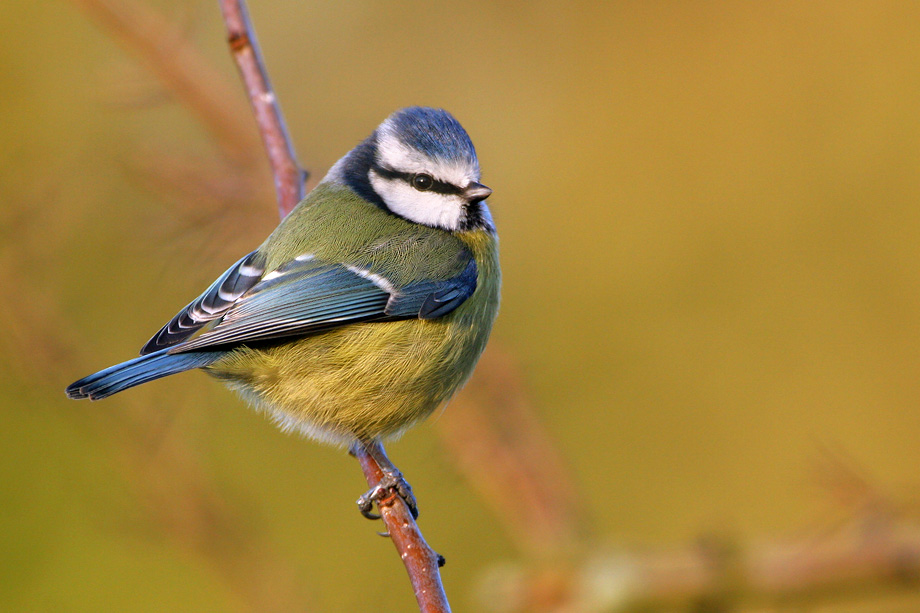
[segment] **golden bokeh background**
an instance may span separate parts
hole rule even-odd
[[[493,340],[520,365],[536,413],[564,460],[594,542],[612,550],[682,549],[713,533],[737,546],[830,533],[872,504],[912,526],[920,453],[920,4],[892,2],[326,2],[253,0],[249,9],[301,160],[317,178],[394,109],[413,104],[441,106],[457,115],[476,143],[502,243],[503,301]],[[179,375],[94,404],[66,401],[62,388],[77,377],[133,356],[146,339],[231,262],[257,245],[278,221],[267,167],[222,157],[220,139],[157,78],[157,69],[108,25],[95,1],[40,0],[0,4],[0,263],[2,330],[0,334],[0,608],[7,610],[249,610],[272,594],[304,611],[411,610],[414,601],[393,548],[353,508],[365,483],[347,454],[282,434],[228,391],[199,374]],[[484,578],[501,565],[527,565],[527,556],[457,468],[433,419],[388,448],[419,494],[425,538],[449,560],[443,576],[456,611],[481,610]],[[229,93],[221,100],[242,118],[238,129],[256,135],[226,46],[216,2],[110,0],[111,6],[150,8],[176,26]],[[912,587],[891,586],[816,601],[804,611],[920,611]],[[211,523],[187,506],[189,499],[224,513]],[[783,610],[761,602],[740,610]]]

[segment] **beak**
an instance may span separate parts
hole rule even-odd
[[[493,191],[491,188],[476,182],[470,182],[463,192],[463,196],[470,202],[480,201],[489,197]]]

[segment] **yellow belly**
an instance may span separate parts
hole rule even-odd
[[[349,444],[357,439],[383,438],[397,435],[429,414],[456,391],[468,378],[488,336],[466,324],[465,318],[446,317],[439,320],[410,320],[394,322],[354,324],[268,348],[238,348],[205,369],[211,374],[221,379],[275,418],[283,429],[300,431],[314,438],[337,444]]]

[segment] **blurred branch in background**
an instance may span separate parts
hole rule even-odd
[[[139,59],[159,81],[161,89],[190,112],[215,140],[215,154],[203,157],[180,151],[166,143],[138,143],[134,154],[125,163],[129,170],[148,187],[175,201],[173,235],[196,236],[198,244],[208,243],[237,257],[239,234],[233,230],[251,225],[251,219],[262,211],[268,196],[269,174],[257,132],[235,86],[190,42],[183,29],[145,3],[128,0],[71,0],[129,52]],[[226,238],[216,245],[209,243],[217,234]]]
[[[517,361],[494,340],[484,354],[470,383],[438,418],[437,425],[446,447],[453,455],[459,468],[473,488],[479,493],[505,525],[522,551],[539,559],[558,559],[559,555],[570,554],[584,535],[584,515],[579,495],[559,454],[541,423],[530,400]]]
[[[653,552],[641,552],[594,545],[578,563],[556,567],[509,565],[493,568],[482,583],[479,598],[484,609],[505,612],[590,612],[705,611],[808,610],[812,607],[855,602],[903,592],[914,594],[920,584],[920,527],[915,518],[897,517],[864,510],[842,526],[819,537],[804,537],[759,544],[742,542],[726,535],[704,538],[690,548]]]
[[[168,536],[176,546],[189,551],[208,564],[247,610],[303,610],[308,599],[287,562],[269,548],[266,539],[229,504],[199,464],[182,431],[172,426],[167,413],[127,396],[122,400],[124,410],[75,412],[72,418],[95,423],[92,432],[107,435],[123,459],[120,465],[125,474],[125,481],[133,487],[161,534]],[[33,389],[46,389],[48,381],[67,380],[74,372],[91,370],[80,349],[81,344],[64,314],[57,309],[60,300],[53,299],[30,278],[17,273],[23,269],[16,262],[32,257],[24,240],[11,240],[0,253],[0,282],[18,288],[13,300],[8,292],[0,299],[4,313],[19,325],[3,327],[10,334],[0,339],[5,346],[3,355],[15,357],[7,361]],[[24,225],[18,228],[17,236],[36,236],[36,230]]]
[[[16,356],[4,361],[12,373],[23,380],[38,380],[47,375],[63,374],[64,367],[75,362],[75,336],[69,327],[53,325],[61,319],[56,309],[58,302],[47,289],[38,287],[19,262],[36,247],[28,239],[36,236],[35,228],[39,222],[34,218],[41,207],[0,207],[0,284],[7,288],[17,288],[16,292],[0,292],[0,311],[13,325],[0,326],[0,346],[5,356]]]
[[[822,496],[830,500],[836,513],[824,513],[817,534],[765,543],[745,543],[726,535],[705,536],[689,548],[655,552],[643,552],[604,545],[587,534],[577,498],[561,461],[539,423],[513,358],[493,346],[486,354],[469,387],[439,419],[445,442],[457,457],[459,467],[509,529],[521,550],[536,558],[527,563],[499,565],[486,573],[478,596],[483,609],[502,612],[699,611],[743,611],[765,606],[793,609],[864,599],[915,589],[920,585],[920,524],[915,516],[882,492],[845,452],[819,445],[822,453],[814,471]],[[828,517],[834,515],[841,519],[829,527]]]
[[[247,169],[264,165],[257,135],[239,100],[238,90],[214,69],[178,27],[145,3],[128,0],[70,0],[81,8],[114,38],[139,57],[181,104],[187,107],[216,140],[228,160]]]
[[[217,572],[230,592],[246,610],[264,611],[311,610],[303,579],[273,548],[254,517],[231,502],[202,468],[193,447],[188,444],[186,434],[161,416],[158,423],[151,423],[151,413],[160,408],[135,404],[136,423],[130,424],[131,433],[116,440],[125,458],[126,479],[135,489],[138,497],[154,520],[175,543],[203,560]]]

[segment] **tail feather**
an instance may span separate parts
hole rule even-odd
[[[98,400],[135,386],[163,377],[196,368],[207,366],[222,356],[226,352],[194,352],[175,354],[169,354],[167,348],[113,366],[79,380],[67,387],[66,392],[67,396],[73,399],[85,399]]]

